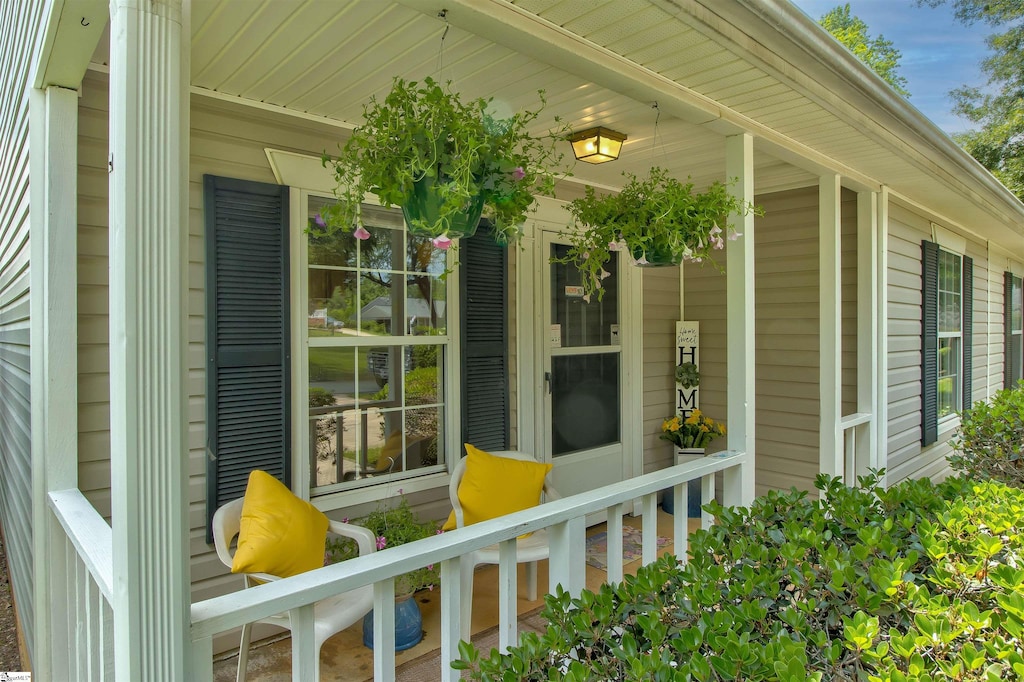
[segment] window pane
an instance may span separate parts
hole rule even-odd
[[[310,267],[308,274],[307,324],[310,338],[341,334],[344,327],[353,328],[355,320],[355,273],[350,271],[320,269]]]
[[[405,458],[404,462],[407,469],[412,469],[444,463],[443,440],[441,436],[443,432],[443,409],[438,407],[406,409],[406,444],[404,454]]]
[[[409,276],[407,281],[405,314],[408,320],[407,330],[410,335],[446,334],[446,283],[434,277],[426,275]],[[504,311],[496,311],[503,315]]]
[[[599,302],[595,293],[588,304],[582,297],[582,274],[576,266],[571,264],[551,263],[551,323],[553,327],[557,324],[560,337],[560,347],[576,347],[618,344],[617,258],[613,258],[604,268],[610,274],[602,282],[605,294]],[[565,258],[570,247],[562,244],[552,244],[551,256],[555,258]]]
[[[618,442],[620,438],[619,381],[619,353],[603,353],[594,355],[552,356],[552,438],[553,456],[559,456],[582,450]]]
[[[443,347],[436,345],[418,345],[405,348],[408,359],[406,364],[405,381],[405,405],[419,405],[434,404],[439,402],[440,388],[443,384]]]
[[[938,416],[941,417],[952,414],[960,409],[960,367],[961,363],[960,350],[960,338],[954,337],[950,338],[940,338],[938,344],[938,380],[937,384],[938,406]]]
[[[430,273],[436,276],[441,275],[446,269],[446,252],[435,248],[429,238],[413,235],[408,235],[407,259],[405,267],[409,272]]]
[[[385,336],[390,335],[402,335],[404,331],[402,321],[403,317],[400,304],[396,309],[395,303],[401,303],[401,292],[395,293],[392,285],[397,283],[400,287],[401,279],[395,280],[390,273],[372,272],[360,272],[359,287],[359,331],[363,335]]]
[[[1021,331],[1024,320],[1024,289],[1022,289],[1022,280],[1014,277],[1012,286],[1011,331]]]

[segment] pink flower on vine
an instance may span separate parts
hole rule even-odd
[[[638,265],[645,265],[649,264],[649,262],[646,258],[645,254],[638,259],[634,262]]]
[[[728,238],[730,241],[734,241],[738,239],[743,234],[730,229],[728,234]]]
[[[525,176],[525,170],[520,166],[514,169],[512,173],[513,178],[517,181],[522,180]]]
[[[432,239],[432,242],[435,248],[442,250],[446,250],[452,245],[452,240],[448,237],[447,233],[439,236]]]
[[[601,280],[605,279],[611,275],[611,273],[603,269],[602,269],[600,273],[600,278]],[[598,286],[600,286],[599,283]]]
[[[360,226],[353,232],[353,236],[357,239],[361,240],[365,240],[369,238],[370,234],[364,227]]]
[[[625,243],[622,239],[617,241],[610,241],[608,245],[609,251],[620,251],[625,250]]]
[[[315,223],[319,228],[323,229],[327,227],[326,223],[324,219],[320,213],[316,213],[313,219]]]
[[[348,517],[344,517],[341,522],[346,524],[349,523],[349,519]]]
[[[387,544],[387,540],[385,536],[378,536],[376,539],[376,549],[380,550],[385,548]]]
[[[438,529],[435,534],[438,535],[440,535],[444,533],[445,532],[441,529]]]

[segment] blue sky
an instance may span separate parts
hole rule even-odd
[[[984,79],[978,64],[988,54],[984,38],[993,30],[985,24],[966,26],[957,21],[946,4],[938,8],[918,7],[913,0],[849,0],[852,14],[865,21],[872,36],[882,35],[893,43],[902,53],[900,73],[908,80],[907,89],[911,92],[910,102],[947,133],[960,132],[970,127],[970,122],[951,114],[952,105],[948,91],[963,84],[984,86]],[[791,0],[815,21],[836,6],[846,3],[838,0]]]

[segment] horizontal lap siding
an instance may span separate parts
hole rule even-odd
[[[679,267],[642,268],[643,298],[643,378],[642,395],[643,474],[673,465],[673,450],[671,444],[659,438],[661,424],[665,417],[674,413],[675,367],[675,324],[679,317]]]
[[[819,468],[819,358],[818,211],[818,191],[817,186],[759,196],[756,202],[765,209],[765,215],[755,221],[755,289],[756,425],[756,493],[762,494],[771,489],[790,489],[814,490],[813,483]]]
[[[42,18],[43,3],[8,3],[0,4],[0,19],[4,28],[0,42],[0,68],[5,75],[0,84],[0,137],[4,142],[0,157],[0,521],[2,525],[13,593],[22,623],[29,656],[34,651],[33,564],[30,369],[30,308],[29,115],[28,77]]]

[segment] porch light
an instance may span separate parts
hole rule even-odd
[[[616,160],[619,155],[623,142],[627,139],[627,135],[602,127],[597,127],[574,133],[569,137],[575,156],[577,160],[595,164]]]

